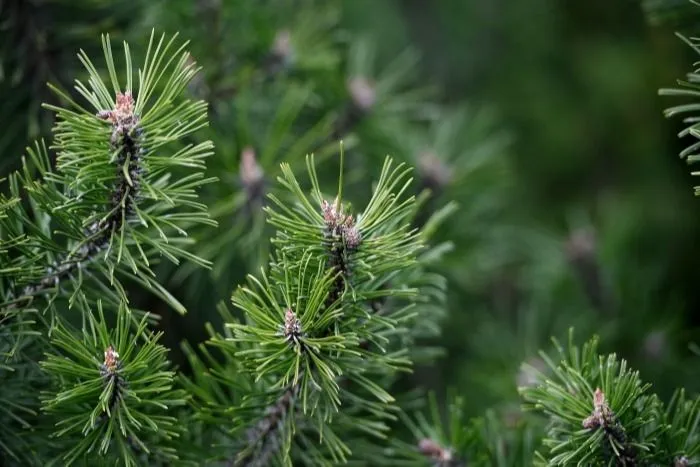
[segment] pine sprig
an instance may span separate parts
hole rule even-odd
[[[230,370],[246,373],[251,386],[239,388],[240,405],[227,412],[244,430],[236,429],[238,450],[233,458],[236,465],[254,465],[274,459],[286,466],[293,459],[312,464],[347,461],[351,455],[362,458],[372,452],[353,453],[344,439],[353,433],[369,435],[378,440],[385,439],[389,422],[396,419],[393,397],[378,380],[390,382],[394,373],[411,369],[410,351],[401,345],[411,341],[415,312],[416,290],[409,285],[418,266],[417,256],[423,249],[420,234],[409,224],[415,212],[415,199],[405,195],[410,182],[407,168],[387,160],[366,209],[354,216],[348,204],[342,202],[342,176],[338,193],[330,203],[320,190],[313,159],[308,157],[307,164],[311,185],[311,197],[306,195],[288,165],[283,165],[280,183],[296,201],[291,208],[274,195],[269,195],[276,207],[267,209],[270,224],[278,228],[270,270],[248,278],[248,284],[237,289],[233,296],[233,304],[246,314],[243,322],[228,322],[231,337],[213,339],[211,343],[240,364]],[[373,302],[384,297],[390,302],[380,311]],[[215,400],[203,393],[203,400]]]
[[[148,333],[146,316],[133,328],[134,318],[126,307],[120,307],[114,328],[109,328],[100,304],[95,312],[87,314],[87,321],[81,330],[62,323],[53,330],[51,343],[59,351],[47,355],[41,367],[54,377],[58,384],[54,392],[46,394],[43,408],[56,419],[55,437],[66,437],[75,441],[62,456],[62,464],[69,465],[87,456],[97,455],[117,459],[124,465],[139,465],[139,456],[160,456],[176,459],[173,448],[166,443],[179,435],[175,418],[167,414],[168,410],[185,403],[185,391],[173,389],[174,372],[168,368],[165,348],[157,343],[161,334]]]
[[[658,450],[653,441],[664,429],[654,417],[661,403],[656,396],[648,392],[650,386],[640,380],[639,373],[628,368],[626,361],[618,359],[614,354],[603,356],[597,353],[598,342],[595,338],[586,343],[580,350],[574,345],[572,331],[566,349],[554,340],[561,361],[555,361],[545,354],[540,354],[554,374],[551,379],[546,379],[541,385],[521,389],[527,406],[545,414],[551,420],[543,443],[546,451],[540,454],[547,465],[640,465]]]
[[[8,193],[0,195],[0,370],[8,400],[0,410],[0,423],[12,432],[0,440],[0,453],[22,463],[37,465],[83,463],[134,465],[169,463],[178,457],[172,443],[180,428],[169,410],[185,404],[185,392],[173,389],[174,375],[166,358],[166,349],[157,343],[159,336],[146,331],[154,315],[130,309],[124,280],[142,285],[181,312],[185,309],[156,279],[152,267],[164,258],[176,263],[184,259],[203,265],[209,264],[187,251],[191,242],[183,226],[211,223],[205,206],[196,200],[198,188],[212,180],[204,177],[204,160],[212,153],[212,143],[193,144],[185,141],[206,124],[206,104],[182,97],[186,86],[198,70],[176,38],[156,40],[152,33],[144,64],[135,73],[129,46],[124,44],[125,75],[120,84],[108,35],[102,39],[109,85],[84,51],[78,55],[88,74],[87,82],[76,81],[76,91],[89,103],[84,107],[59,89],[53,88],[69,107],[45,106],[58,114],[51,149],[57,153],[55,169],[43,141],[28,149],[22,168],[7,178]],[[116,315],[115,329],[110,327],[112,312]],[[42,352],[46,356],[41,366],[30,363],[40,361]],[[65,314],[70,308],[78,314]],[[40,411],[40,392],[44,410]]]
[[[447,419],[441,416],[440,410],[435,393],[430,393],[428,397],[428,410],[430,418],[426,418],[422,413],[417,413],[414,419],[405,415],[401,418],[415,439],[415,444],[405,446],[399,451],[406,457],[405,465],[423,465],[427,464],[437,467],[464,467],[467,463],[465,453],[468,446],[474,437],[473,425],[465,416],[462,398],[454,395],[450,396]]]
[[[353,277],[348,285],[354,300],[361,301],[390,295],[394,293],[401,295],[408,292],[394,289],[378,290],[378,279],[388,280],[388,272],[395,272],[416,264],[415,254],[421,247],[416,231],[411,228],[409,221],[415,199],[411,196],[402,198],[412,180],[407,177],[411,169],[401,164],[394,166],[390,158],[386,160],[372,197],[364,211],[354,217],[338,196],[328,201],[321,191],[313,160],[310,156],[306,162],[312,186],[311,198],[307,197],[287,164],[282,165],[283,176],[278,179],[296,198],[295,207],[291,209],[274,195],[269,196],[276,207],[267,207],[270,223],[279,229],[273,242],[278,249],[283,250],[290,261],[297,261],[307,252],[313,252],[333,269],[340,272],[340,279]],[[372,290],[363,291],[363,285]]]
[[[24,270],[24,274],[13,273],[14,284],[7,305],[27,305],[31,297],[54,291],[60,283],[70,278],[80,287],[86,275],[99,277],[125,299],[125,295],[115,276],[118,272],[152,290],[182,312],[182,307],[154,280],[151,265],[162,256],[176,263],[182,258],[207,265],[184,248],[190,241],[180,224],[212,224],[204,205],[196,201],[196,189],[213,180],[203,177],[204,159],[212,154],[212,143],[181,145],[181,140],[206,125],[206,103],[182,98],[182,91],[198,70],[184,50],[185,44],[175,47],[176,35],[166,42],[164,35],[156,42],[152,33],[143,67],[138,69],[136,83],[129,45],[124,43],[125,77],[121,88],[108,35],[102,38],[110,85],[105,84],[91,59],[83,52],[78,56],[90,75],[87,83],[76,81],[76,89],[93,110],[83,107],[57,88],[53,88],[70,107],[44,106],[58,114],[52,148],[58,152],[56,170],[50,169],[47,147],[38,145],[29,153],[33,167],[38,167],[41,179],[33,181],[27,164],[22,174],[11,178],[11,198],[4,203],[14,212],[12,220],[4,222],[7,249],[12,248],[10,271]],[[23,213],[18,201],[23,195],[22,188],[31,200],[32,212]],[[83,270],[90,263],[93,271]],[[20,218],[26,226],[16,225]]]
[[[678,80],[676,88],[663,88],[659,90],[659,95],[663,96],[680,97],[695,101],[670,107],[664,110],[664,115],[668,118],[682,116],[685,127],[678,133],[678,137],[692,140],[680,153],[680,157],[684,159],[690,164],[697,162],[700,158],[698,151],[700,147],[700,119],[698,115],[700,104],[696,101],[700,95],[700,69],[696,66],[691,72],[687,73],[685,80]],[[684,35],[677,32],[677,36],[697,53],[700,53],[700,38]],[[700,195],[700,186],[695,186],[695,195]],[[699,171],[693,171],[691,175],[700,175]],[[697,8],[697,3],[692,6]],[[696,2],[688,2],[689,5]]]
[[[488,409],[482,416],[468,417],[465,398],[452,390],[447,393],[443,406],[433,392],[426,395],[427,403],[424,411],[418,412],[411,416],[402,413],[401,420],[412,436],[411,443],[396,438],[391,445],[396,454],[388,465],[450,467],[477,465],[489,465],[501,467],[513,467],[533,464],[533,456],[538,445],[541,428],[537,421],[527,417],[515,409]]]
[[[271,284],[266,274],[262,274],[260,280],[250,277],[251,287],[240,288],[234,295],[233,304],[245,311],[249,320],[248,324],[228,324],[234,331],[234,342],[250,346],[250,350],[239,350],[236,355],[249,365],[250,371],[254,372],[258,380],[272,374],[282,376],[268,388],[274,390],[291,386],[299,392],[302,411],[306,414],[313,415],[318,404],[325,413],[322,419],[327,421],[340,405],[339,387],[335,379],[343,372],[335,360],[346,354],[359,356],[355,349],[359,343],[356,333],[350,332],[326,336],[326,331],[341,315],[342,309],[334,303],[327,307],[326,298],[333,284],[335,274],[325,272],[321,266],[312,264],[313,255],[307,254],[300,268],[287,271],[286,281],[276,287]],[[310,276],[306,271],[311,268],[317,269]],[[319,396],[323,402],[316,401]]]

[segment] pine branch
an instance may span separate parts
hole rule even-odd
[[[321,207],[323,214],[325,226],[324,235],[326,239],[326,246],[328,254],[327,266],[329,270],[335,273],[335,280],[326,300],[326,306],[330,306],[341,298],[346,288],[346,281],[351,275],[350,255],[358,248],[362,239],[352,215],[344,213],[339,198],[332,203],[324,200]]]
[[[686,103],[664,109],[664,116],[668,118],[679,116],[683,116],[684,129],[677,134],[679,138],[691,137],[693,142],[680,152],[680,157],[686,159],[689,165],[700,160],[699,152],[700,146],[700,121],[697,115],[700,106],[697,102]],[[700,68],[695,68],[686,75],[686,80],[678,80],[676,88],[663,88],[658,91],[660,96],[682,97],[686,99],[697,99],[700,95]],[[697,53],[700,53],[700,40],[696,37],[688,37],[678,33],[677,36]],[[694,2],[687,2],[686,8],[693,8],[697,13],[699,4]],[[700,186],[695,186],[695,194],[700,196]],[[700,175],[699,171],[694,171],[691,175]]]
[[[49,374],[56,376],[55,394],[44,398],[44,409],[55,417],[57,430],[55,436],[72,438],[76,443],[68,445],[61,459],[69,465],[89,455],[96,448],[99,455],[112,457],[127,465],[138,465],[137,456],[144,452],[176,459],[176,455],[168,443],[179,435],[175,417],[158,414],[185,403],[184,391],[172,389],[174,373],[167,369],[166,349],[156,343],[161,335],[146,334],[147,317],[142,318],[134,331],[130,329],[133,318],[124,305],[119,309],[114,330],[108,329],[102,308],[98,303],[97,317],[89,312],[87,328],[81,332],[61,323],[53,330],[52,343],[61,353],[48,355],[42,366]],[[102,363],[95,356],[104,355]]]
[[[332,203],[321,193],[313,159],[309,158],[307,164],[312,187],[311,198],[307,197],[288,166],[283,165],[281,183],[297,201],[293,208],[271,194],[275,209],[267,209],[270,223],[279,229],[273,243],[275,251],[269,272],[262,270],[233,294],[233,304],[245,312],[246,322],[240,323],[226,319],[232,337],[217,336],[211,341],[230,361],[230,371],[219,367],[216,379],[236,381],[240,371],[251,384],[243,384],[227,404],[203,372],[197,379],[209,389],[198,398],[201,419],[214,421],[216,412],[227,411],[245,431],[235,428],[231,435],[237,457],[226,456],[235,465],[258,465],[272,461],[289,462],[293,459],[306,463],[344,462],[350,455],[369,456],[374,450],[352,453],[343,439],[350,433],[369,435],[378,441],[386,436],[388,422],[395,419],[392,396],[385,390],[395,373],[408,370],[410,363],[408,345],[413,342],[413,328],[418,310],[431,311],[417,306],[416,290],[409,285],[420,275],[416,256],[423,249],[419,233],[410,228],[410,219],[416,212],[413,197],[402,198],[409,185],[408,170],[387,160],[366,209],[355,216],[348,215],[350,208],[342,202],[342,182]],[[386,311],[378,314],[372,312],[372,302],[387,297]],[[194,359],[198,374],[206,370]]]
[[[208,264],[185,249],[191,241],[183,227],[201,224],[213,224],[204,205],[196,201],[198,188],[214,180],[203,177],[204,161],[212,152],[211,142],[195,144],[180,141],[206,125],[206,104],[182,98],[183,90],[197,71],[183,47],[152,33],[143,66],[139,68],[136,84],[129,45],[124,43],[124,87],[120,83],[108,36],[102,39],[109,85],[84,51],[78,55],[90,76],[86,83],[77,80],[75,89],[93,109],[88,110],[57,88],[53,88],[69,107],[45,106],[58,114],[52,147],[58,153],[54,169],[44,143],[29,149],[23,169],[8,176],[9,195],[0,194],[0,298],[3,308],[0,318],[0,350],[14,374],[2,375],[5,388],[14,388],[18,377],[37,386],[28,403],[19,400],[0,409],[0,424],[8,417],[34,433],[26,439],[56,437],[56,442],[38,443],[27,454],[14,452],[26,436],[9,448],[0,439],[0,450],[19,460],[44,465],[47,458],[63,465],[96,461],[105,464],[138,465],[174,462],[178,457],[173,441],[182,431],[168,411],[185,404],[186,393],[173,387],[175,373],[169,369],[165,348],[157,344],[159,336],[146,331],[153,315],[129,309],[127,293],[120,280],[127,279],[150,290],[184,313],[184,307],[156,280],[152,267],[162,256],[177,264],[183,257],[204,266]],[[25,347],[46,354],[36,376],[20,370],[19,362],[40,360],[40,355],[26,355]],[[49,314],[39,313],[29,306],[35,297],[42,297]],[[112,311],[116,316],[114,327],[109,326]],[[39,414],[39,392],[45,413]],[[82,329],[74,325],[82,319]],[[79,314],[66,313],[70,308]]]
[[[90,225],[85,233],[86,241],[77,250],[66,253],[64,258],[57,260],[54,266],[49,267],[44,276],[35,283],[24,286],[20,299],[40,295],[57,286],[61,280],[74,274],[78,268],[85,266],[88,262],[95,259],[98,252],[108,247],[111,237],[122,229],[123,223],[133,220],[136,200],[139,196],[140,175],[144,169],[141,162],[143,149],[139,140],[143,131],[139,124],[139,118],[134,113],[134,100],[130,92],[116,94],[116,107],[112,110],[100,111],[96,117],[109,121],[112,127],[112,135],[110,139],[110,151],[116,155],[116,179],[107,218]]]
[[[501,467],[514,467],[532,464],[538,431],[536,425],[530,420],[522,418],[515,423],[505,421],[503,414],[491,409],[481,416],[471,418],[467,416],[465,398],[451,389],[446,396],[444,407],[440,407],[436,395],[432,392],[428,394],[427,413],[418,412],[412,417],[402,414],[402,421],[412,434],[414,441],[410,443],[399,440],[393,441],[392,446],[399,454],[396,460],[400,460],[402,465],[419,467],[427,464],[437,467],[465,467],[473,465],[491,465]]]
[[[554,374],[553,379],[544,379],[537,386],[521,388],[527,407],[547,415],[549,422],[543,452],[538,454],[543,464],[551,466],[599,464],[625,466],[652,465],[673,465],[696,456],[700,447],[697,442],[698,424],[686,424],[689,417],[697,421],[697,402],[685,403],[682,391],[665,410],[657,395],[649,393],[650,385],[642,382],[638,373],[628,368],[627,363],[613,355],[598,355],[596,337],[588,342],[580,349],[574,345],[572,331],[566,349],[554,341],[562,361],[557,363],[545,354],[541,354]]]
[[[28,169],[13,179],[13,196],[21,198],[19,187],[25,188],[34,208],[34,213],[22,213],[20,205],[7,206],[28,222],[44,222],[43,216],[50,215],[64,239],[57,238],[52,232],[42,232],[44,238],[31,238],[44,227],[27,225],[29,237],[8,220],[3,227],[12,235],[7,244],[19,250],[20,241],[50,244],[54,253],[46,266],[26,268],[27,263],[38,264],[46,261],[43,252],[24,247],[19,255],[9,255],[12,271],[26,269],[25,276],[15,274],[13,288],[7,291],[5,305],[14,308],[27,306],[33,298],[58,290],[61,283],[70,279],[80,284],[84,275],[95,278],[94,272],[105,276],[106,282],[115,287],[115,271],[128,276],[157,293],[179,310],[185,310],[154,281],[150,266],[156,253],[177,263],[182,256],[202,265],[208,264],[179,246],[187,243],[186,233],[177,223],[211,224],[204,206],[194,201],[195,189],[213,180],[203,178],[204,159],[212,154],[210,142],[176,148],[173,144],[206,124],[206,104],[182,99],[180,93],[198,70],[180,46],[169,59],[175,37],[166,43],[163,36],[155,46],[152,34],[144,68],[139,71],[139,82],[134,96],[130,48],[125,44],[124,51],[127,73],[124,91],[120,88],[108,36],[103,38],[103,46],[115,99],[111,95],[90,59],[83,53],[79,56],[91,76],[87,85],[77,81],[76,89],[95,108],[94,113],[86,110],[61,91],[53,88],[72,108],[45,106],[57,113],[54,147],[58,152],[56,171],[50,168],[46,147],[38,145],[30,154],[34,165],[39,169],[42,180],[35,181],[30,178]],[[172,178],[173,170],[185,168],[192,173],[180,178]],[[173,150],[172,156],[168,157],[156,153],[163,148]],[[117,294],[125,298],[121,285],[116,285]]]

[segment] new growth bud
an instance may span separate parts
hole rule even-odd
[[[324,234],[327,241],[328,253],[329,253],[328,264],[330,268],[340,273],[337,277],[333,286],[327,298],[327,305],[334,303],[342,294],[346,286],[346,281],[350,274],[351,265],[348,260],[348,253],[355,251],[362,242],[362,237],[353,216],[344,213],[338,198],[332,204],[323,199],[321,209],[325,225]]]
[[[264,188],[264,173],[257,160],[255,150],[249,146],[242,150],[239,172],[240,181],[245,190],[249,201],[256,201],[262,199]]]
[[[583,420],[582,424],[584,428],[593,429],[600,427],[605,427],[614,422],[614,415],[606,401],[605,394],[598,388],[594,391],[593,403],[594,409],[590,416]]]
[[[451,450],[441,446],[435,441],[428,438],[424,438],[419,441],[418,446],[420,453],[434,461],[440,463],[437,465],[449,465],[453,460],[453,454]]]
[[[432,190],[438,190],[448,185],[452,178],[452,170],[434,151],[423,151],[418,157],[417,165],[422,178],[422,183],[428,188]]]
[[[353,250],[357,248],[360,244],[362,239],[360,231],[357,227],[353,216],[345,214],[337,199],[334,203],[329,203],[324,200],[321,207],[326,228],[326,236],[333,238],[340,238],[348,249]]]
[[[281,60],[284,64],[288,64],[293,54],[293,49],[292,45],[291,34],[289,30],[280,30],[275,36],[271,50],[272,54],[277,58]]]
[[[108,121],[112,124],[113,130],[111,140],[112,144],[116,145],[123,136],[127,135],[131,135],[132,131],[138,127],[139,123],[139,117],[134,113],[135,107],[135,101],[130,91],[123,93],[117,93],[115,108],[111,110],[101,110],[95,115],[100,119]]]
[[[131,93],[130,91],[117,93],[115,108],[110,110],[103,110],[97,113],[97,117],[112,124],[112,132],[110,140],[112,148],[117,154],[116,180],[112,194],[113,214],[104,226],[106,231],[115,231],[122,227],[123,218],[132,216],[134,209],[134,205],[139,196],[139,191],[141,184],[141,177],[144,171],[142,160],[145,155],[143,144],[144,136],[139,117],[135,112],[135,101]],[[103,242],[107,240],[103,238]]]
[[[119,354],[110,344],[104,352],[104,361],[100,368],[100,373],[106,386],[111,385],[111,394],[109,398],[109,411],[113,410],[115,406],[121,399],[123,395],[122,391],[126,384],[124,380],[119,373],[121,365],[119,358]]]
[[[603,270],[597,256],[597,243],[595,231],[589,229],[579,229],[572,232],[566,241],[564,249],[568,260],[578,278],[585,293],[594,307],[601,311],[606,312],[612,311],[614,303],[610,288],[604,279]]]
[[[265,79],[271,79],[278,73],[283,72],[288,69],[293,65],[295,52],[292,42],[292,36],[289,30],[284,29],[277,32],[267,55],[262,63],[262,67],[266,73]]]
[[[120,365],[119,356],[118,351],[117,353],[111,345],[104,351],[104,362],[101,366],[101,373],[103,377],[107,377],[116,374]]]
[[[604,450],[606,457],[613,457],[618,461],[616,465],[636,465],[636,450],[633,444],[629,443],[626,432],[613,411],[608,404],[604,393],[600,388],[596,388],[593,397],[593,410],[590,416],[589,416],[582,421],[582,426],[587,429],[594,431],[599,429],[603,430],[606,438]],[[613,444],[617,446],[617,450],[609,450],[608,447]]]
[[[375,105],[377,100],[377,96],[375,84],[363,76],[356,76],[349,79],[347,83],[347,89],[350,95],[353,105],[359,110],[366,113],[372,110]]]
[[[296,341],[301,335],[301,323],[294,312],[290,309],[286,309],[285,313],[284,334],[288,341]]]
[[[260,183],[263,179],[264,175],[262,169],[258,163],[254,149],[248,145],[242,152],[239,173],[241,181],[246,188]]]
[[[345,109],[336,122],[333,131],[333,139],[343,139],[350,132],[376,107],[377,101],[377,93],[375,83],[362,76],[355,76],[349,78],[346,82],[346,91],[349,97],[349,101]]]

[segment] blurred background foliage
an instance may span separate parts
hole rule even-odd
[[[416,165],[417,188],[430,188],[434,195],[424,207],[429,212],[454,200],[458,207],[437,231],[435,241],[453,249],[432,266],[448,278],[448,308],[441,337],[434,339],[446,352],[434,365],[421,367],[401,385],[458,388],[468,413],[479,414],[489,405],[506,421],[518,416],[516,387],[530,381],[522,362],[538,365],[536,352],[573,325],[581,341],[599,332],[603,351],[616,351],[632,362],[663,396],[679,385],[697,392],[700,384],[691,374],[698,362],[690,347],[698,338],[700,295],[695,274],[700,267],[700,204],[693,198],[689,170],[678,156],[680,122],[664,120],[662,112],[671,99],[657,97],[657,89],[672,84],[690,68],[694,52],[674,36],[674,30],[691,31],[700,11],[680,1],[443,0],[437,3],[415,0],[280,1],[168,0],[141,2],[38,0],[0,1],[0,178],[16,165],[24,147],[51,127],[39,103],[54,99],[46,91],[46,80],[68,88],[79,72],[77,49],[97,50],[99,33],[143,43],[151,28],[182,34],[204,71],[190,92],[210,102],[211,127],[206,131],[218,148],[208,170],[221,180],[202,194],[221,227],[198,230],[199,254],[214,261],[213,271],[163,265],[159,272],[190,312],[181,318],[150,296],[134,297],[140,307],[157,311],[175,362],[186,365],[178,346],[183,339],[198,342],[206,337],[204,322],[217,322],[216,305],[266,259],[268,231],[261,213],[265,192],[274,191],[279,162],[287,160],[301,177],[304,153],[315,152],[323,162],[323,177],[331,188],[337,172],[338,139],[343,139],[349,165],[347,193],[357,204],[367,198],[366,181],[376,176],[385,153]]]

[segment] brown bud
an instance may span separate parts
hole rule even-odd
[[[605,395],[600,388],[596,388],[594,395],[593,402],[595,410],[596,409],[602,409],[606,404],[606,400]]]
[[[117,370],[119,365],[119,354],[114,349],[111,345],[104,351],[104,362],[102,366],[103,372],[110,375],[114,374]]]
[[[418,445],[419,451],[423,454],[431,457],[435,457],[439,455],[442,451],[442,447],[440,446],[434,441],[431,439],[425,438],[420,440]]]
[[[598,418],[593,415],[591,415],[583,420],[582,425],[585,428],[589,429],[593,429],[597,428],[602,425],[599,422]]]
[[[341,227],[348,227],[354,224],[352,216],[344,214],[342,207],[337,199],[333,203],[323,200],[321,207],[322,214],[327,228],[332,234],[337,235]]]
[[[425,185],[432,189],[444,187],[450,183],[452,176],[452,170],[434,151],[425,151],[419,155],[417,163],[419,171],[422,176]]]
[[[375,84],[363,76],[357,76],[348,80],[347,88],[353,103],[358,109],[364,112],[368,112],[375,106],[377,98]]]
[[[117,93],[115,108],[111,110],[101,110],[96,114],[98,118],[109,121],[114,125],[124,125],[130,123],[134,118],[134,112],[135,102],[130,91],[123,93]]]
[[[134,106],[135,102],[130,91],[123,93],[117,93],[116,98],[116,104],[115,109],[118,114],[125,116],[129,116],[133,115],[134,111]]]
[[[583,420],[582,424],[584,428],[593,429],[606,426],[612,422],[613,422],[613,414],[606,401],[605,395],[600,388],[597,388],[594,393],[593,400],[593,410],[590,416]]]
[[[301,335],[301,323],[294,312],[290,309],[286,309],[285,314],[285,320],[283,328],[283,333],[287,340],[296,342]]]
[[[349,214],[345,214],[337,199],[333,203],[323,200],[321,207],[322,214],[326,225],[326,234],[333,237],[341,237],[346,247],[350,249],[355,249],[360,245],[362,238],[361,233],[357,227],[353,216]]]
[[[358,228],[354,224],[349,226],[345,226],[342,230],[343,236],[345,243],[346,247],[352,250],[356,249],[360,245],[362,238],[361,234]]]
[[[98,119],[109,121],[112,125],[112,133],[111,140],[114,145],[124,135],[130,134],[139,126],[139,118],[135,114],[135,101],[130,91],[128,91],[124,93],[117,93],[115,108],[110,110],[100,110],[96,115]]]
[[[584,229],[573,231],[568,240],[565,247],[568,258],[572,262],[591,258],[595,255],[596,247],[596,241],[595,234],[592,230]]]
[[[244,186],[248,187],[256,185],[262,181],[264,174],[260,165],[258,164],[255,151],[252,147],[249,146],[244,148],[241,154],[241,159],[239,171],[240,179]]]
[[[271,50],[272,54],[281,59],[286,60],[292,55],[293,51],[292,45],[291,34],[289,30],[282,30],[276,33]]]
[[[336,206],[337,202],[332,203],[332,204],[325,200],[323,200],[321,207],[322,214],[326,225],[329,230],[333,230],[337,227],[339,215],[340,215]]]

